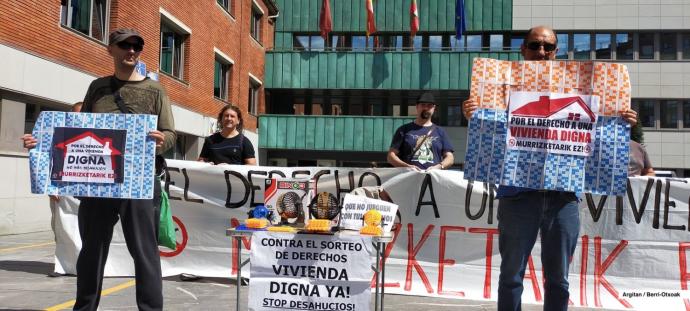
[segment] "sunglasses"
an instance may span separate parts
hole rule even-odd
[[[543,47],[545,52],[550,52],[554,51],[557,47],[557,45],[552,43],[541,42],[537,41],[531,41],[533,42],[528,42],[526,45],[527,48],[534,51],[539,51],[540,47],[544,46]]]
[[[143,49],[143,44],[137,43],[131,43],[126,41],[122,41],[115,44],[121,49],[128,51],[131,49],[132,49],[136,52],[141,52]]]

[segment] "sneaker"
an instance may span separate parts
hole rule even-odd
[[[201,276],[193,275],[194,274],[181,273],[179,277],[181,281],[194,281],[202,279],[202,277]]]

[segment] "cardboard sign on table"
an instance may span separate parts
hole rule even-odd
[[[398,209],[398,205],[389,202],[351,194],[345,194],[341,212],[340,227],[344,229],[355,230],[360,230],[363,226],[363,214],[372,209],[379,211],[382,216],[383,232],[390,232],[394,223],[396,215]]]

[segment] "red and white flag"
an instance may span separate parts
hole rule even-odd
[[[416,0],[412,0],[411,2],[410,9],[410,37],[414,37],[419,30],[419,18]]]

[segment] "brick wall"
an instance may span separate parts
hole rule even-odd
[[[173,102],[188,109],[213,117],[225,103],[213,97],[214,46],[234,60],[228,97],[230,103],[240,106],[246,115],[249,83],[249,72],[264,81],[264,53],[273,46],[273,22],[268,19],[269,11],[263,0],[233,0],[232,17],[213,0],[187,1],[165,0],[110,0],[110,30],[122,27],[137,28],[145,38],[145,47],[141,57],[150,71],[158,71],[159,65],[160,30],[160,8],[164,9],[190,28],[192,32],[185,46],[185,58],[184,77],[182,81],[161,73],[160,80],[167,90]],[[4,44],[66,66],[98,76],[111,74],[113,70],[112,60],[108,54],[106,45],[60,25],[60,0],[5,0],[0,8],[0,43]],[[257,3],[265,13],[262,19],[262,32],[261,45],[250,36],[251,3]],[[255,116],[246,116],[244,128],[255,129],[257,124]],[[265,111],[263,88],[260,93],[259,114]]]

